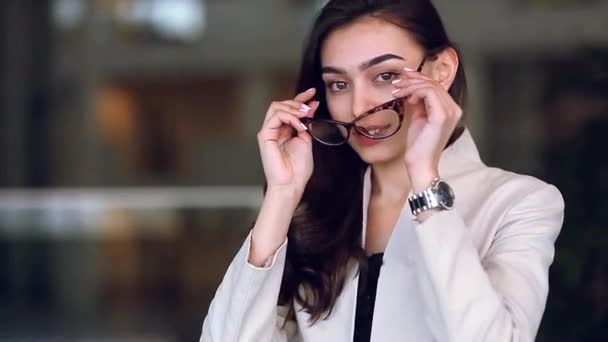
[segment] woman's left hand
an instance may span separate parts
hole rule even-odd
[[[410,107],[405,126],[407,130],[406,152],[404,158],[413,192],[416,193],[424,190],[429,187],[433,179],[438,176],[438,166],[441,155],[447,143],[462,115],[462,110],[440,83],[418,72],[405,69],[399,82],[393,83],[397,89],[392,93],[395,98],[406,97],[406,108]]]

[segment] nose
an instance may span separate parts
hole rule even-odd
[[[364,113],[371,108],[375,107],[375,102],[373,99],[372,92],[360,88],[353,91],[352,104],[352,115],[353,119],[355,119]]]

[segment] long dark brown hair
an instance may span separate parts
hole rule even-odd
[[[294,298],[311,317],[310,324],[329,316],[344,286],[350,263],[355,262],[362,268],[367,267],[367,259],[361,243],[362,233],[362,199],[363,177],[367,166],[347,143],[339,147],[328,147],[313,143],[314,170],[305,190],[303,197],[293,217],[288,234],[287,257],[278,304],[290,306],[288,318],[293,319],[295,313],[293,303]],[[328,34],[338,28],[364,17],[375,17],[397,25],[408,31],[430,57],[450,47],[456,49],[448,37],[438,13],[430,0],[334,0],[328,2],[318,15],[304,51],[297,87],[297,93],[315,87],[320,104],[315,116],[326,118],[331,117],[325,102],[325,88],[321,75],[321,47]],[[466,93],[466,80],[461,62],[449,92],[460,106],[464,108]],[[459,124],[448,144],[452,143],[463,131],[463,125]]]

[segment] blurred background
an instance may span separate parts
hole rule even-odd
[[[263,176],[255,138],[270,100],[292,97],[301,48],[315,12],[324,1],[288,0],[2,0],[0,8],[0,341],[197,341],[208,306],[226,268],[250,228],[260,202]],[[608,0],[435,0],[451,36],[461,46],[470,87],[468,124],[486,163],[539,177],[560,187],[566,202],[566,217],[551,272],[551,292],[538,341],[608,341],[608,157],[606,139],[608,127]]]

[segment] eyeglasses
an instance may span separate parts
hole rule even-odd
[[[397,133],[401,127],[404,116],[404,98],[397,98],[375,107],[362,114],[350,123],[328,119],[310,118],[302,118],[301,120],[308,128],[308,132],[316,141],[329,146],[340,146],[347,142],[353,129],[359,134],[370,139],[380,140],[388,138]],[[421,71],[426,59],[425,57],[416,71]]]
[[[331,146],[338,146],[347,142],[353,128],[358,133],[370,139],[385,139],[395,134],[400,129],[403,118],[403,98],[398,98],[371,109],[358,117],[350,123],[326,119],[306,118],[300,119],[308,127],[308,132],[314,139],[323,144]]]

